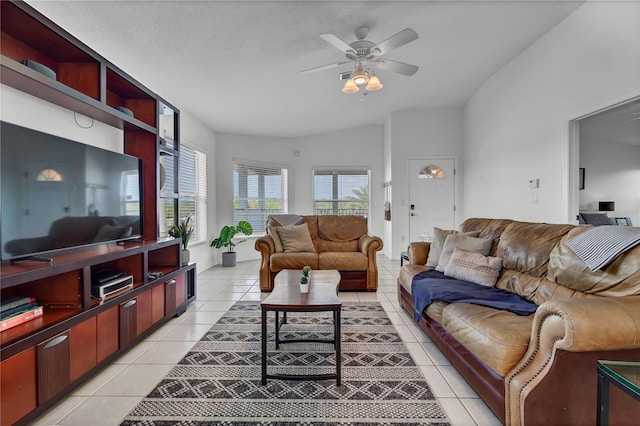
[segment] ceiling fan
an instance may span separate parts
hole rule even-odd
[[[373,69],[379,69],[398,73],[409,76],[414,74],[419,70],[417,66],[387,59],[381,56],[395,49],[417,39],[418,35],[414,30],[407,28],[377,44],[365,39],[370,31],[364,26],[355,30],[356,41],[348,44],[333,34],[321,34],[320,37],[332,45],[345,53],[347,60],[312,68],[302,71],[303,74],[330,69],[349,63],[353,64],[353,71],[344,72],[340,74],[340,80],[347,80],[342,90],[345,93],[355,93],[359,91],[359,86],[365,85],[367,91],[380,90],[383,86]]]

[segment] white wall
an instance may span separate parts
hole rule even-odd
[[[87,117],[25,93],[6,85],[0,85],[0,119],[4,121],[43,132],[109,150],[122,153],[124,149],[123,131]]]
[[[608,213],[610,217],[630,217],[634,226],[640,226],[640,147],[638,146],[594,139],[581,133],[580,144],[580,167],[585,167],[585,189],[580,191],[580,210],[591,211],[598,211],[598,201],[615,201],[616,210]]]
[[[405,250],[408,244],[409,222],[409,187],[408,162],[409,158],[430,157],[457,157],[456,194],[456,205],[459,206],[461,201],[463,169],[461,162],[463,141],[463,108],[442,108],[440,109],[416,109],[393,112],[385,124],[385,151],[391,158],[385,158],[386,169],[390,167],[392,186],[391,232],[385,227],[385,254],[390,258],[399,259],[401,251]],[[456,227],[460,224],[461,208],[457,208],[456,219]]]
[[[383,190],[384,176],[383,151],[383,125],[371,125],[362,127],[295,139],[294,148],[300,152],[299,156],[294,158],[293,166],[295,187],[292,207],[289,212],[301,214],[313,214],[313,170],[332,168],[339,169],[350,168],[371,170],[370,193],[370,216],[368,220],[370,234],[383,237],[383,212],[384,194]]]
[[[465,107],[464,132],[464,217],[504,217],[520,220],[552,222],[570,222],[568,179],[568,120],[637,93],[640,87],[640,2],[607,1],[586,3],[490,78],[476,93]],[[540,178],[540,189],[529,190],[529,179]],[[537,202],[533,202],[533,195],[537,195]]]

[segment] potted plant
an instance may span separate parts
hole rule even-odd
[[[302,270],[302,276],[300,279],[300,292],[303,293],[307,293],[309,292],[310,280],[310,275],[311,267],[309,266],[304,266]]]
[[[212,247],[219,248],[226,247],[228,250],[222,254],[223,266],[226,267],[236,265],[236,253],[233,249],[237,245],[247,240],[232,241],[236,234],[240,233],[248,236],[252,234],[253,230],[251,224],[245,221],[240,221],[236,226],[231,226],[227,225],[223,226],[218,237],[213,240],[210,245]]]
[[[179,224],[173,226],[169,231],[169,235],[175,238],[180,238],[182,247],[181,256],[182,265],[189,263],[190,259],[190,253],[188,249],[188,243],[193,233],[194,229],[192,225],[190,225],[191,216],[187,216],[186,220],[181,220]]]

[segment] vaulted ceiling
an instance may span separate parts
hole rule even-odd
[[[415,108],[463,106],[485,80],[581,5],[582,1],[180,1],[60,1],[27,1],[33,6],[112,62],[177,106],[193,115],[215,132],[286,137],[310,135],[383,122],[391,111]],[[353,70],[350,65],[305,75],[300,70],[344,60],[344,53],[320,38],[319,34],[332,33],[348,43],[356,40],[353,30],[364,25],[370,29],[368,39],[378,43],[409,26],[419,34],[418,39],[385,55],[389,59],[417,65],[420,71],[410,77],[383,71],[377,73],[385,86],[382,90],[365,94],[342,94],[338,73]]]

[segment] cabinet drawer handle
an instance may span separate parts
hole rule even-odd
[[[176,284],[176,280],[174,279],[171,280],[167,282],[166,283],[167,286],[175,285]]]
[[[137,302],[137,300],[136,299],[132,299],[122,305],[123,308],[127,308],[132,306],[136,304]]]
[[[65,341],[68,337],[67,335],[62,335],[53,339],[47,343],[44,347],[44,349],[48,349],[53,347]]]

